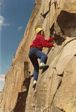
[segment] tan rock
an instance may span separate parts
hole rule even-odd
[[[32,15],[29,21],[23,38],[17,49],[16,54],[13,60],[11,67],[7,73],[5,83],[4,90],[0,99],[0,112],[76,112],[76,62],[76,12],[76,0],[36,0],[35,2],[36,4],[32,12]],[[34,91],[32,87],[33,78],[29,77],[33,72],[33,68],[30,62],[28,57],[29,47],[31,42],[34,38],[35,34],[35,29],[38,25],[39,26],[43,27],[47,39],[50,34],[50,28],[51,28],[53,24],[58,35],[65,37],[66,40],[63,42],[61,36],[60,40],[55,41],[56,46],[51,49],[44,49],[44,52],[48,54],[48,59],[47,64],[49,64],[49,68],[43,73],[40,71],[36,89]],[[30,75],[29,71],[31,71]]]
[[[73,57],[70,61],[65,69],[63,80],[61,86],[56,95],[54,102],[55,102],[55,106],[59,108],[64,110],[66,112],[76,112],[76,88],[75,90],[76,86],[76,77],[75,79],[76,75],[76,68],[75,70],[76,62],[76,56],[73,56]]]

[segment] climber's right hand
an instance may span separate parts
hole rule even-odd
[[[53,43],[53,47],[57,46],[55,45],[57,44]]]

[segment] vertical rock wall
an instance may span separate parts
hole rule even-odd
[[[32,16],[31,16],[22,40],[18,47],[16,54],[12,61],[12,64],[8,72],[7,72],[5,85],[0,102],[0,112],[76,112],[76,68],[76,18],[76,0],[48,0],[36,0],[34,8],[32,12]],[[60,39],[56,41],[56,45],[54,48],[50,49],[44,49],[44,52],[48,54],[48,59],[47,64],[49,64],[49,68],[43,74],[41,70],[39,76],[37,83],[37,86],[35,90],[32,87],[33,77],[29,77],[33,72],[33,68],[28,58],[29,47],[31,42],[34,38],[35,34],[35,29],[38,25],[44,28],[46,38],[48,38],[49,35],[50,37],[50,31],[52,27],[53,24],[57,34],[61,37]],[[62,36],[66,39],[63,39],[66,41],[62,41]],[[25,89],[25,91],[22,90]],[[30,71],[31,73],[28,72]]]

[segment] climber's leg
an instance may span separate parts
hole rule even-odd
[[[34,81],[35,79],[37,82],[39,71],[39,66],[37,58],[34,53],[34,51],[32,51],[32,48],[29,53],[29,57],[31,61],[34,68],[34,74],[33,72],[34,77]]]
[[[36,56],[40,59],[42,63],[46,63],[47,59],[47,55],[42,52],[43,51],[38,50],[36,53]]]
[[[41,51],[39,49],[36,53],[36,55],[41,61],[39,68],[42,69],[48,67],[48,65],[46,65],[47,57],[48,56]]]

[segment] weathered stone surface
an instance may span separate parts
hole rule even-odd
[[[64,75],[63,80],[61,86],[58,91],[57,93],[54,101],[56,106],[62,109],[66,112],[76,112],[76,68],[75,70],[76,66],[76,56],[73,56],[69,63],[68,62],[67,66],[64,71]]]
[[[0,92],[0,101],[1,103],[2,93],[2,92]]]
[[[64,48],[62,51],[62,53],[59,60],[58,64],[56,66],[57,72],[58,74],[62,74],[64,71],[64,67],[65,69],[68,63],[73,57],[76,53],[76,40],[72,40],[74,41],[69,42]],[[70,38],[69,41],[71,40]]]
[[[25,33],[24,32],[24,37],[19,45],[14,58],[13,57],[12,65],[9,71],[7,72],[6,77],[4,89],[2,94],[0,98],[0,112],[76,112],[76,0],[36,0],[35,2],[35,6],[32,12],[32,15],[28,23]],[[60,38],[56,41],[56,46],[51,49],[47,49],[49,48],[43,50],[48,56],[47,64],[49,64],[49,68],[43,73],[40,71],[36,89],[35,90],[32,88],[33,78],[29,76],[33,74],[33,68],[30,62],[28,57],[29,47],[31,42],[34,38],[35,34],[35,27],[40,26],[44,28],[46,39],[47,39],[50,34],[50,28],[51,30],[53,23],[55,29],[57,33]],[[64,40],[66,41],[62,41],[62,39]],[[28,72],[30,71],[31,73]]]

